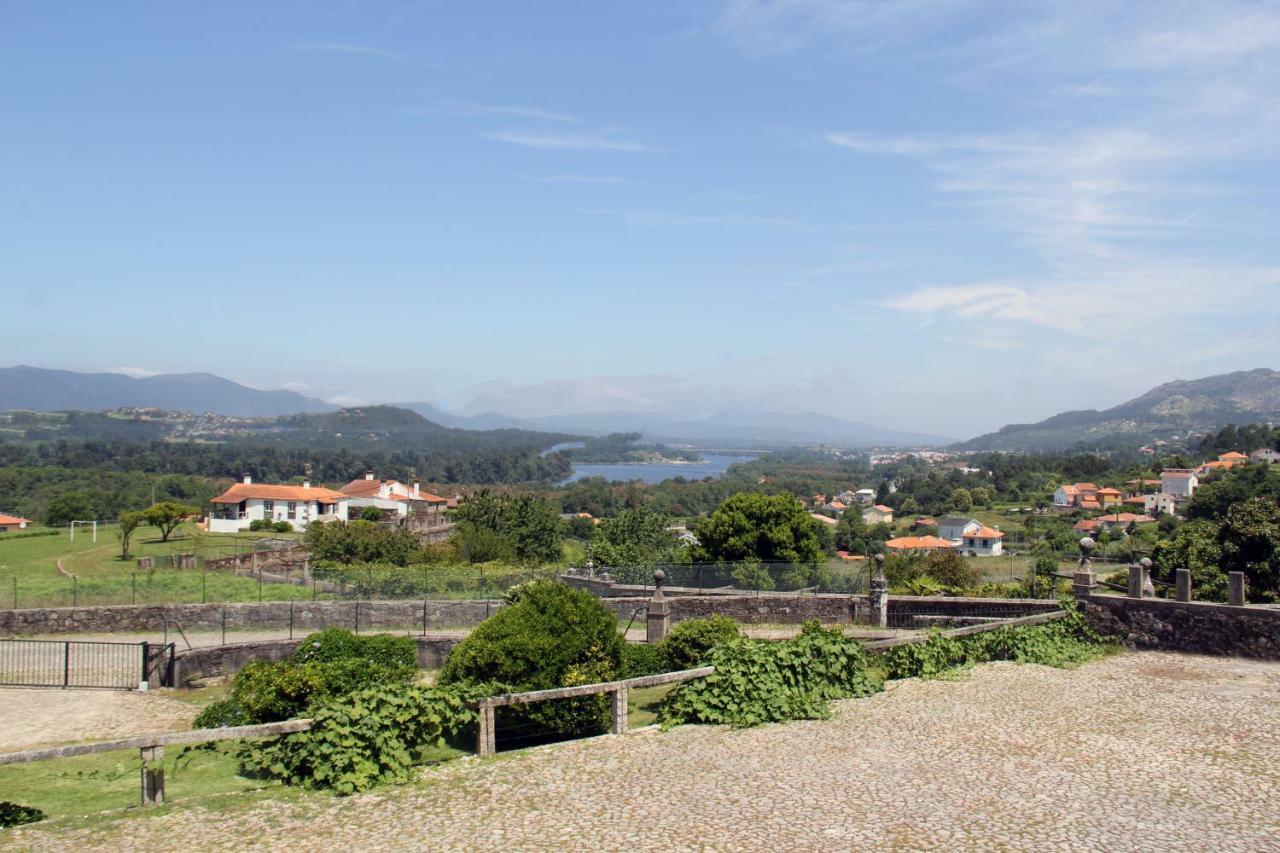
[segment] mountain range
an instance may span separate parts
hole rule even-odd
[[[1280,372],[1265,368],[1216,375],[1196,380],[1179,380],[1163,384],[1134,399],[1105,410],[1084,410],[1064,412],[1034,424],[1014,424],[957,445],[957,450],[1056,451],[1134,446],[1158,439],[1182,438],[1218,429],[1230,423],[1280,422]]]

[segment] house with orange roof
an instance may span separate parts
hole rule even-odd
[[[836,519],[817,513],[810,513],[810,517],[823,524],[830,526],[835,526],[839,523]]]
[[[1093,519],[1101,529],[1109,531],[1119,528],[1127,530],[1130,525],[1142,525],[1155,523],[1156,519],[1148,515],[1125,512],[1118,512]]]
[[[1174,498],[1176,502],[1180,503],[1191,498],[1199,484],[1199,478],[1197,472],[1189,469],[1164,469],[1161,474],[1161,492]]]
[[[0,513],[0,532],[7,532],[25,529],[31,522],[27,519],[21,517]]]
[[[401,517],[408,516],[415,501],[427,507],[433,506],[443,508],[447,505],[447,499],[422,490],[419,483],[405,484],[393,479],[377,479],[372,471],[366,471],[363,478],[353,480],[338,490],[350,497],[348,503],[350,507],[357,510],[370,506],[385,510],[393,510]],[[358,511],[349,514],[358,516]]]
[[[341,492],[314,486],[308,481],[300,485],[255,484],[247,473],[240,482],[233,485],[211,501],[213,508],[208,515],[207,528],[210,533],[226,533],[247,530],[254,520],[286,521],[297,530],[305,530],[310,523],[347,519],[349,496]]]
[[[1002,552],[1002,544],[1005,534],[998,530],[984,525],[976,529],[965,530],[961,545],[962,551],[972,556],[999,556]]]
[[[1091,481],[1060,485],[1053,495],[1053,507],[1060,511],[1070,511],[1079,509],[1096,510],[1118,505],[1122,502],[1123,494],[1120,490],[1108,487],[1101,487]]]
[[[1235,451],[1229,451],[1218,456],[1218,461],[1230,463],[1232,465],[1245,463],[1249,461],[1249,457],[1245,454]]]
[[[916,552],[924,552],[950,550],[953,546],[952,542],[936,536],[926,535],[894,538],[886,541],[883,546],[889,551],[897,553]]]
[[[882,504],[877,504],[863,510],[862,517],[865,524],[871,525],[884,523],[891,524],[894,518],[894,512],[892,508]]]

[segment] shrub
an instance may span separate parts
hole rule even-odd
[[[709,618],[690,619],[677,624],[659,646],[658,652],[663,666],[668,672],[692,668],[702,665],[713,647],[739,635],[738,625],[731,618],[721,615],[715,615]]]
[[[326,662],[348,659],[359,659],[371,665],[386,667],[417,667],[417,645],[415,639],[406,635],[399,636],[386,634],[358,635],[350,631],[335,628],[323,630],[309,635],[298,647],[293,657],[294,661],[304,663],[313,661]]]
[[[557,582],[543,581],[523,587],[517,601],[499,610],[452,650],[441,672],[440,685],[495,682],[512,691],[547,689],[616,678],[621,664],[623,642],[617,633],[616,617],[592,595]],[[594,696],[513,707],[509,716],[567,734],[599,733],[607,727],[608,697]]]
[[[40,821],[46,819],[46,814],[39,809],[5,801],[0,801],[0,828],[16,826]]]
[[[283,533],[293,532],[294,528],[291,522],[286,520],[282,520],[277,522],[270,528],[276,532]]]
[[[408,683],[417,671],[409,666],[380,666],[355,657],[329,661],[315,661],[304,663],[252,661],[236,675],[231,698],[243,711],[249,722],[269,722],[287,719],[300,715],[316,701],[345,694],[380,683]]]
[[[623,644],[622,667],[621,677],[630,678],[656,674],[669,671],[663,662],[659,652],[659,646],[643,643],[628,643]]]
[[[659,718],[665,726],[683,723],[725,724],[736,726],[751,726],[769,722],[826,717],[830,700],[869,695],[883,688],[879,675],[868,668],[864,652],[858,642],[812,622],[806,623],[799,637],[783,641],[763,641],[737,636],[712,648],[709,662],[717,668],[711,676],[684,683],[668,695],[660,708]]]
[[[254,532],[263,531],[270,531],[274,530],[274,522],[269,519],[255,519],[250,522],[249,530]]]
[[[232,727],[253,723],[245,709],[232,699],[214,701],[206,706],[195,719],[192,725],[192,729]]]
[[[399,684],[374,686],[343,697],[329,699],[312,710],[312,729],[263,742],[244,744],[238,751],[242,773],[278,779],[288,784],[331,789],[343,795],[366,790],[382,781],[393,782],[406,780],[413,765],[422,763],[432,749],[443,746],[447,738],[455,736],[476,717],[470,703],[491,690],[486,686],[443,688]]]

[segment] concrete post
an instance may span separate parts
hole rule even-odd
[[[1079,542],[1080,556],[1078,566],[1073,578],[1073,592],[1077,599],[1085,598],[1092,594],[1096,585],[1090,558],[1096,544],[1092,538],[1084,537]]]
[[[617,735],[625,734],[628,729],[628,710],[629,690],[625,684],[620,686],[612,693],[611,718],[611,733]]]
[[[1245,576],[1243,572],[1228,572],[1228,604],[1231,606],[1245,606]]]
[[[478,720],[477,741],[477,753],[481,757],[493,756],[496,752],[496,742],[494,716],[494,706],[487,699],[481,699],[478,704],[477,713]]]
[[[646,620],[646,643],[655,644],[662,641],[669,634],[670,624],[669,605],[662,592],[662,584],[665,579],[665,572],[659,569],[654,572],[655,590],[648,604]]]
[[[885,628],[888,622],[888,584],[883,569],[885,558],[883,554],[876,554],[874,558],[876,567],[875,574],[870,581],[868,597],[872,624],[876,627]]]
[[[1142,598],[1142,567],[1135,563],[1128,566],[1128,578],[1126,595],[1131,598]]]
[[[1137,562],[1141,569],[1141,587],[1142,597],[1147,598],[1156,598],[1156,593],[1155,588],[1151,579],[1150,570],[1153,562],[1147,557],[1143,557]]]
[[[1186,568],[1180,568],[1175,571],[1176,583],[1176,600],[1183,602],[1190,602],[1192,599],[1192,580],[1191,571]]]
[[[164,772],[161,764],[164,750],[162,746],[141,748],[141,805],[146,806],[151,806],[163,804],[165,800],[164,783]]]

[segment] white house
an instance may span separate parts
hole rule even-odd
[[[946,540],[959,547],[964,536],[970,531],[984,527],[977,519],[953,516],[938,518],[938,537]]]
[[[1143,513],[1148,516],[1158,516],[1162,514],[1176,514],[1177,500],[1172,494],[1159,493],[1140,496],[1142,500]]]
[[[0,513],[0,532],[7,532],[17,530],[25,529],[31,521],[27,519]]]
[[[855,499],[857,503],[866,504],[873,504],[875,499],[876,494],[875,490],[867,488],[860,489],[855,492]]]
[[[1161,492],[1171,496],[1178,502],[1191,498],[1199,484],[1199,480],[1195,471],[1188,469],[1165,469],[1161,474]]]
[[[975,529],[966,529],[963,536],[960,547],[963,552],[983,556],[999,556],[1002,552],[1002,542],[1004,535],[1001,531],[981,525]]]
[[[305,530],[312,521],[346,520],[348,495],[304,482],[301,486],[265,484],[255,484],[247,473],[241,483],[234,484],[225,492],[212,500],[213,508],[208,517],[208,530],[212,533],[235,532],[248,529],[254,520],[288,521],[296,530]]]
[[[1250,462],[1261,463],[1272,463],[1270,464],[1280,463],[1280,451],[1269,448],[1261,448],[1251,452],[1249,456]]]
[[[862,517],[865,524],[871,525],[883,523],[892,524],[894,517],[893,509],[885,505],[878,504],[867,508],[862,513]]]
[[[853,504],[859,502],[859,493],[852,490],[845,490],[834,496],[833,500],[839,501],[848,506]]]
[[[367,471],[363,478],[351,481],[341,488],[340,492],[348,497],[349,516],[358,517],[360,509],[370,506],[385,510],[394,510],[400,518],[407,516],[416,502],[427,507],[443,509],[448,503],[447,499],[421,490],[419,482],[408,485],[393,479],[375,479],[373,471]]]

